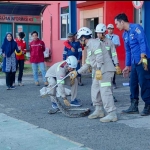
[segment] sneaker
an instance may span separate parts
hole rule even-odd
[[[75,101],[71,101],[70,105],[73,106],[78,107],[82,106],[82,103],[81,105],[77,99],[73,100]]]
[[[18,82],[18,86],[24,86],[24,84],[20,82]]]
[[[7,90],[10,90],[10,88],[11,87],[7,86]]]
[[[58,107],[56,103],[54,102],[52,102],[52,108],[54,109],[58,109]]]
[[[37,86],[40,86],[39,82],[35,82],[36,87]]]
[[[15,86],[11,86],[10,89],[12,90],[16,89]]]
[[[113,95],[114,102],[119,102],[117,100]]]
[[[117,88],[116,84],[113,84],[113,89],[117,89]]]

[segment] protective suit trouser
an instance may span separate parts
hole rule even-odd
[[[140,84],[141,90],[141,97],[146,104],[150,105],[150,59],[148,59],[148,71],[145,71],[143,68],[142,64],[132,64],[131,68],[130,83],[130,91],[131,93],[130,98],[133,99],[138,99],[139,93],[139,86]],[[139,85],[138,84],[139,82]]]
[[[112,79],[114,75],[114,72],[107,72],[102,75],[102,80],[97,80],[94,78],[93,77],[93,81],[91,89],[91,95],[92,101],[94,106],[98,105],[101,106],[103,105],[105,110],[109,113],[110,112],[116,110],[116,108],[114,104],[114,101],[112,93]]]
[[[76,98],[77,94],[78,81],[75,77],[75,82],[74,83],[71,87],[71,101],[72,101]],[[52,87],[57,84],[56,79],[57,78],[51,77],[49,79],[49,86]],[[69,85],[70,87],[70,77],[68,77],[63,81],[65,81],[65,85]],[[56,98],[56,87],[52,89],[50,94],[54,95]],[[51,97],[51,101],[54,102],[53,98],[52,97],[54,96],[49,96]],[[58,89],[59,94],[60,92],[58,87]]]
[[[92,81],[95,77],[95,71],[97,70],[92,69]],[[112,80],[111,83],[112,81],[111,89],[113,94],[113,78],[110,80]]]

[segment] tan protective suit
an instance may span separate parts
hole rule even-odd
[[[78,83],[77,79],[75,77],[75,81],[73,85],[72,84],[72,87],[70,83],[70,79],[69,75],[66,79],[60,82],[60,80],[62,80],[62,78],[63,78],[69,73],[67,69],[67,65],[65,61],[60,62],[56,63],[49,68],[46,73],[45,77],[47,77],[49,82],[50,88],[54,86],[55,85],[57,84],[55,83],[61,82],[58,85],[58,91],[63,98],[66,97],[65,93],[65,89],[64,85],[67,85],[71,86],[71,95],[71,101],[75,101],[73,100],[75,99],[77,95],[77,91]],[[55,88],[51,90],[50,94],[56,96],[56,86]],[[54,102],[53,97],[52,95],[51,97],[51,101]]]
[[[103,44],[108,52],[110,57],[115,65],[119,63],[117,54],[116,49],[114,44],[110,39],[106,38],[102,41],[99,40],[101,39],[97,38],[96,39]],[[112,92],[113,90],[113,85],[112,87]]]
[[[99,40],[101,39],[97,38],[96,38],[100,43],[101,41],[103,45],[104,44],[105,47],[108,52],[110,57],[111,57],[112,60],[115,65],[119,63],[116,50],[115,46],[111,40],[107,38],[106,38],[102,41]]]
[[[97,67],[98,68],[101,67],[102,75],[102,80],[96,80],[94,75],[93,81],[91,89],[91,95],[92,101],[94,106],[99,105],[99,106],[103,105],[105,110],[109,113],[110,112],[116,110],[116,108],[114,104],[113,95],[112,97],[111,82],[113,77],[116,70],[110,57],[107,50],[106,49],[102,43],[95,39],[89,39],[88,43],[86,44],[87,50],[87,57],[86,62],[78,71],[78,73],[82,74],[83,73],[89,68],[90,64],[95,73]]]

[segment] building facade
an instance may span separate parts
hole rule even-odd
[[[62,60],[62,54],[64,47],[64,42],[67,38],[67,34],[69,31],[69,2],[67,1],[21,1],[1,1],[0,6],[3,6],[5,2],[6,4],[12,6],[11,12],[6,11],[4,15],[4,11],[0,11],[0,44],[2,44],[6,32],[12,32],[15,38],[17,36],[18,32],[23,31],[26,35],[25,40],[28,44],[32,39],[30,33],[34,30],[39,31],[39,37],[44,41],[47,48],[49,48],[52,53],[51,60],[45,63],[49,66],[55,63]],[[117,14],[122,12],[126,13],[128,17],[130,22],[134,22],[134,8],[131,1],[77,1],[77,29],[84,26],[89,27],[92,31],[95,38],[96,36],[94,30],[98,23],[105,23],[106,25],[110,23],[114,24],[114,18]],[[122,68],[124,67],[125,59],[125,53],[124,46],[122,38],[122,32],[115,28],[114,33],[120,36],[121,46],[117,48],[118,55],[121,67]],[[22,12],[16,9],[15,5],[19,6],[23,8],[24,12]],[[14,5],[16,13],[12,13],[13,5]],[[17,8],[22,10],[19,7]]]

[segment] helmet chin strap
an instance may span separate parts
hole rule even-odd
[[[80,44],[85,47],[86,46],[85,41],[87,39],[81,40],[85,43]]]
[[[105,35],[106,34],[102,33],[102,38],[101,36],[100,41],[103,41],[105,39]]]

